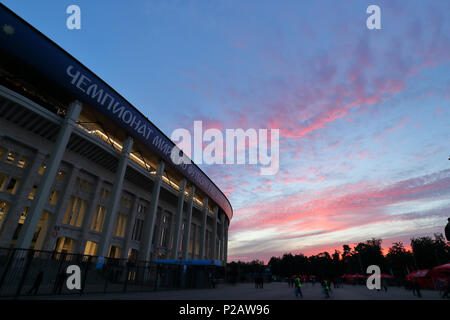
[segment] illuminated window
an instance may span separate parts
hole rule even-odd
[[[18,222],[19,224],[23,224],[24,222],[29,209],[29,207],[24,207],[23,211],[22,212]]]
[[[46,164],[44,163],[43,163],[40,168],[38,172],[39,175],[43,175],[44,172],[46,168]]]
[[[109,193],[110,193],[107,189],[103,188],[102,187],[101,196],[103,199],[108,199],[109,197]]]
[[[116,236],[120,237],[124,237],[125,235],[126,221],[127,217],[125,214],[119,213],[119,214],[117,218],[113,234]]]
[[[38,186],[36,185],[34,185],[28,197],[28,199],[33,200],[35,195],[35,193],[37,189]]]
[[[58,197],[59,191],[55,190],[53,190],[50,195],[49,202],[50,205],[56,205]]]
[[[72,196],[71,195],[69,202],[69,203],[66,209],[65,215],[63,219],[63,224],[72,225],[72,226],[81,227],[86,207],[86,200],[82,200],[76,197]]]
[[[86,244],[84,252],[84,255],[88,255],[95,256],[97,252],[98,244],[98,243],[90,241],[87,241]]]
[[[6,162],[10,164],[14,164],[18,156],[18,154],[14,152],[9,152],[6,158]]]
[[[4,201],[0,201],[0,227],[1,227],[8,210],[9,206],[9,204],[8,203]]]
[[[108,256],[109,258],[113,258],[117,259],[120,258],[120,248],[116,246],[111,245],[110,250]]]
[[[65,237],[59,237],[55,245],[55,251],[59,253],[72,253],[74,246],[75,242],[73,239]]]
[[[7,192],[11,194],[15,194],[17,190],[19,184],[19,180],[16,178],[11,178],[6,188],[6,192]]]
[[[21,168],[24,168],[28,162],[28,159],[26,157],[22,157],[18,162],[17,166]]]
[[[3,191],[5,187],[8,180],[8,175],[2,174],[0,172],[0,191]]]
[[[95,212],[91,226],[91,230],[97,231],[100,232],[102,231],[103,226],[106,214],[106,209],[102,206],[97,206],[96,212]]]
[[[195,255],[199,255],[200,253],[200,249],[199,251],[200,245],[200,234],[196,234],[195,245]]]
[[[24,207],[23,211],[22,212],[20,218],[19,216],[18,224],[15,231],[12,239],[13,241],[17,240],[23,225],[27,214],[28,213],[29,207]]]

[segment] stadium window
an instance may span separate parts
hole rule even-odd
[[[59,191],[55,190],[53,190],[50,195],[49,202],[50,205],[56,205],[58,197]]]
[[[43,175],[44,172],[46,168],[46,164],[44,163],[43,163],[40,168],[38,172],[39,175]]]
[[[17,190],[19,183],[19,179],[12,177],[14,178],[11,178],[6,188],[6,192],[11,194],[15,194]]]
[[[127,218],[125,214],[119,213],[118,217],[117,218],[114,230],[114,235],[120,237],[124,237],[125,235],[126,222],[126,218]]]
[[[107,189],[103,188],[102,187],[101,197],[104,199],[108,199],[109,197],[109,191]]]
[[[146,207],[142,205],[139,205],[138,208],[138,213],[145,213],[146,209]]]
[[[20,168],[24,168],[28,162],[28,158],[24,157],[22,157],[18,162],[17,166]]]
[[[67,237],[59,237],[55,245],[55,249],[54,250],[59,253],[72,253],[75,244],[75,240],[72,239]]]
[[[29,207],[24,207],[20,217],[19,218],[17,226],[13,235],[12,241],[12,245],[14,245],[15,241],[17,240],[21,230],[27,214],[29,209]]]
[[[8,210],[9,206],[9,204],[8,203],[4,201],[0,201],[0,227],[2,226],[3,222]]]
[[[133,226],[132,240],[139,241],[141,240],[142,232],[144,221],[141,219],[137,219],[136,218],[134,228]]]
[[[24,222],[29,209],[29,207],[24,207],[24,208],[22,212],[20,217],[19,218],[18,222],[19,224],[23,224]]]
[[[78,213],[77,220],[76,218],[75,225],[77,227],[81,227],[82,225],[83,220],[86,208],[86,204],[87,202],[86,200],[82,200],[81,203],[81,207],[79,212]]]
[[[0,172],[0,191],[3,191],[5,187],[8,180],[8,175],[4,174],[1,174]]]
[[[34,185],[31,191],[30,192],[30,193],[28,197],[28,199],[33,200],[35,195],[35,193],[37,189],[38,186],[36,185]]]
[[[88,255],[95,256],[97,252],[98,244],[98,243],[91,241],[87,241],[86,244],[84,252],[84,255]]]
[[[0,161],[4,159],[3,158],[7,151],[6,149],[0,147]]]
[[[9,152],[6,158],[6,162],[10,164],[14,164],[18,156],[19,155],[15,152]]]
[[[111,245],[108,256],[109,258],[113,258],[117,259],[120,258],[120,248],[116,246],[112,245]]]
[[[99,205],[96,209],[91,226],[91,230],[99,232],[103,231],[102,230],[106,214],[106,210],[105,207]]]
[[[69,203],[66,209],[65,215],[63,219],[63,224],[71,225],[72,226],[81,227],[82,222],[84,215],[86,207],[86,200],[82,200],[79,198],[72,196],[71,195],[69,202]]]

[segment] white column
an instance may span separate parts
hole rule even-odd
[[[216,259],[217,249],[216,251],[217,243],[217,233],[218,213],[218,208],[216,205],[214,208],[213,224],[212,228],[211,245],[211,259]]]
[[[157,173],[155,178],[152,192],[152,196],[149,210],[144,223],[144,227],[143,238],[141,242],[140,259],[143,260],[149,260],[151,248],[152,248],[152,242],[154,230],[156,215],[157,217],[157,211],[159,199],[160,188],[164,171],[165,164],[162,160],[158,166]]]
[[[82,108],[82,104],[78,101],[74,101],[70,105],[65,118],[58,133],[54,147],[51,154],[42,178],[36,192],[35,198],[28,213],[15,246],[17,248],[22,248],[29,249],[35,230],[41,216],[44,207],[48,200],[50,192],[62,159],[74,127]]]
[[[173,260],[174,259],[178,259],[179,255],[178,257],[181,235],[181,230],[183,214],[184,201],[185,197],[186,181],[186,179],[183,179],[181,184],[178,198],[178,202],[176,218],[175,230],[174,241],[171,255]]]
[[[208,210],[208,197],[206,196],[204,200],[203,212],[201,230],[200,246],[200,250],[199,255],[200,255],[199,259],[205,259],[206,254],[205,250],[206,244],[205,242],[206,238],[206,229]]]
[[[187,214],[187,218],[185,230],[185,238],[183,242],[183,259],[188,259],[188,255],[190,242],[191,233],[192,213],[193,204],[193,200],[195,192],[195,186],[193,185],[192,184],[191,191],[188,202]]]
[[[122,188],[127,166],[129,159],[129,155],[133,144],[133,140],[131,137],[127,137],[123,144],[119,162],[116,173],[115,179],[113,182],[113,187],[110,198],[108,203],[105,221],[102,230],[101,237],[98,248],[97,255],[104,257],[108,255],[109,247],[115,222],[116,222],[117,212],[118,206],[120,202]]]

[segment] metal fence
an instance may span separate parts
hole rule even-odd
[[[189,266],[156,264],[146,261],[131,261],[126,259],[100,258],[95,256],[47,251],[6,248],[0,248],[0,297],[14,297],[38,295],[80,294],[99,293],[110,293],[148,291],[164,289],[199,288],[209,286],[210,273],[215,272],[215,268],[202,266]],[[67,268],[72,265],[79,266],[81,273],[81,289],[69,289],[66,284],[68,277]]]

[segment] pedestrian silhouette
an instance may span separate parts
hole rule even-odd
[[[297,277],[294,281],[295,287],[295,296],[298,297],[300,295],[301,298],[303,298],[302,291],[301,289],[302,285],[300,280],[301,279]]]

